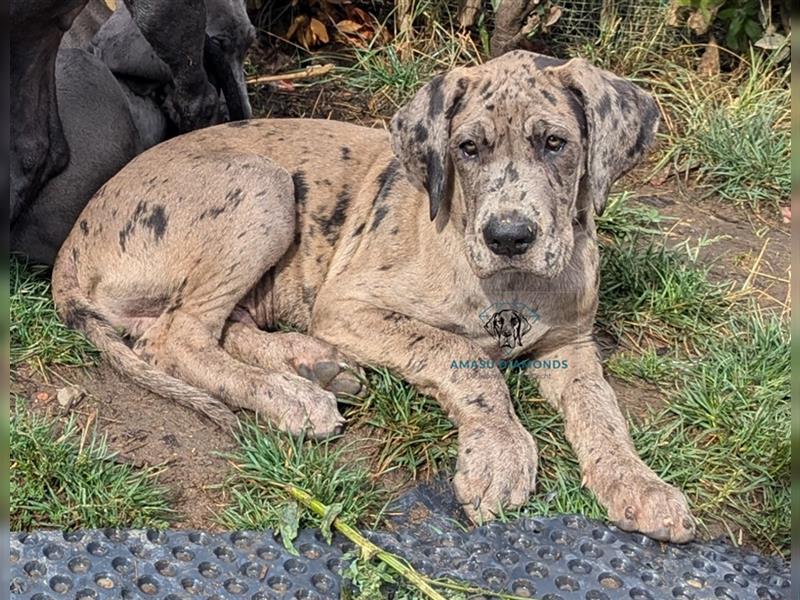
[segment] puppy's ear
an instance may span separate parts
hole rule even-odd
[[[581,200],[593,206],[599,216],[604,209],[609,191],[613,183],[640,162],[653,142],[659,123],[659,109],[651,96],[633,83],[594,66],[585,59],[572,59],[565,64],[545,69],[560,78],[564,85],[576,95],[585,112],[588,138],[586,169],[586,174],[581,186]]]
[[[464,68],[458,68],[445,75],[439,75],[418,91],[412,100],[395,114],[391,122],[392,143],[393,151],[402,164],[410,180],[428,193],[430,204],[430,219],[434,220],[443,202],[447,200],[452,190],[453,167],[448,157],[448,149],[452,119],[462,107],[469,83]]]
[[[532,328],[527,318],[520,314],[518,315],[520,322],[520,329],[522,336]]]

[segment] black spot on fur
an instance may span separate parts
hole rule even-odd
[[[557,102],[555,96],[551,93],[545,89],[542,89],[542,94],[545,98],[551,105],[555,106]]]
[[[587,122],[582,98],[579,93],[570,89],[567,89],[566,97],[567,105],[578,123],[583,139],[586,139],[588,135]]]
[[[313,305],[316,295],[316,289],[311,286],[302,286],[302,297],[304,304],[309,305]]]
[[[598,118],[603,119],[607,117],[611,110],[611,96],[607,93],[603,93],[598,103],[596,113]]]
[[[162,239],[167,227],[168,221],[163,205],[155,205],[148,216],[148,204],[144,201],[140,201],[137,205],[131,217],[119,232],[119,242],[122,252],[126,252],[126,246],[127,242],[136,229],[139,224],[151,230],[154,234],[157,241]]]
[[[89,231],[88,222],[84,219],[83,218],[80,222],[80,229],[84,236],[88,235]]]
[[[337,201],[331,214],[327,216],[318,215],[314,217],[327,241],[332,245],[335,243],[338,238],[339,231],[346,218],[348,209],[351,199],[348,187],[345,187],[337,196]]]
[[[410,317],[399,313],[393,312],[388,312],[384,317],[384,321],[389,321],[397,323],[410,320]]]
[[[648,101],[646,106],[643,111],[643,116],[642,121],[639,125],[639,130],[635,142],[627,151],[628,158],[633,158],[642,154],[651,142],[655,123],[658,118],[658,110],[654,102]]]
[[[223,205],[218,207],[206,209],[199,215],[198,220],[203,220],[210,217],[210,218],[215,219],[226,211],[227,207]]]
[[[365,227],[365,223],[361,223],[354,231],[351,237],[357,237],[362,234]]]
[[[444,108],[444,92],[443,87],[444,79],[444,75],[437,75],[430,83],[430,99],[428,107],[428,116],[433,119],[439,116],[442,112]]]
[[[305,177],[305,173],[302,171],[297,171],[291,175],[294,187],[294,192],[296,204],[301,207],[305,205],[309,189]]]
[[[389,211],[389,207],[386,203],[386,199],[390,193],[399,173],[399,162],[394,157],[379,175],[377,181],[379,186],[378,191],[373,202],[375,209],[373,220],[371,225],[369,231],[375,231]]]
[[[417,123],[414,127],[414,134],[416,142],[420,143],[424,143],[428,139],[429,133],[427,128],[421,123]]]
[[[370,228],[370,232],[376,230],[389,211],[389,207],[386,205],[379,205],[375,211],[373,220]]]
[[[426,154],[425,160],[426,166],[426,176],[424,181],[424,185],[430,197],[430,215],[432,221],[438,212],[440,205],[446,194],[446,185],[443,158],[431,149],[429,149]]]
[[[85,330],[87,322],[91,320],[100,322],[110,327],[106,319],[100,314],[89,306],[75,300],[68,300],[61,311],[62,317],[64,322],[69,328],[79,330]]]
[[[467,405],[473,406],[477,406],[481,411],[486,412],[492,412],[491,407],[487,403],[483,395],[480,394],[476,396],[467,400]]]
[[[452,102],[445,113],[446,120],[450,121],[463,109],[463,101],[468,85],[467,79],[461,78],[456,83],[456,91]]]
[[[151,215],[143,221],[143,225],[151,229],[157,241],[160,241],[163,237],[168,224],[168,220],[163,205],[156,205],[153,209]]]
[[[225,197],[226,202],[229,208],[233,209],[237,208],[244,198],[244,193],[241,188],[237,187],[228,191]]]
[[[412,338],[409,343],[409,347],[412,347],[418,343],[425,339],[425,335],[421,334],[419,334]]]
[[[551,250],[550,252],[549,250],[545,252],[545,262],[548,267],[552,267],[555,262],[555,255]]]
[[[346,146],[342,146],[340,150],[341,150],[341,156],[342,160],[347,161],[351,159],[351,153],[350,148]]]
[[[507,180],[512,183],[517,181],[519,178],[519,174],[513,162],[509,161],[507,164],[504,175],[504,181]]]
[[[396,158],[392,158],[388,164],[378,176],[377,181],[379,186],[378,191],[372,205],[375,205],[385,200],[392,188],[398,176],[400,166],[399,162]]]

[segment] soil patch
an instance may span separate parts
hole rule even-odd
[[[177,513],[173,526],[184,528],[198,528],[212,531],[221,529],[213,517],[228,505],[222,486],[230,467],[228,462],[215,454],[233,450],[236,444],[230,437],[196,413],[141,389],[118,375],[105,364],[85,369],[61,369],[54,372],[50,384],[24,368],[16,370],[11,387],[12,393],[26,399],[30,410],[61,419],[66,418],[56,399],[58,389],[71,382],[86,391],[86,397],[71,411],[82,428],[95,426],[99,435],[106,437],[109,449],[116,454],[117,461],[140,467],[156,466],[162,469],[158,480],[170,490],[170,505]]]

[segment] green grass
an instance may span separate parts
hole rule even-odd
[[[386,498],[382,497],[362,459],[349,454],[347,445],[335,445],[333,440],[318,442],[295,438],[267,427],[264,431],[254,421],[245,421],[238,437],[239,448],[227,457],[234,466],[232,477],[225,486],[230,495],[230,504],[219,516],[220,523],[230,529],[280,529],[294,503],[279,486],[283,484],[291,484],[306,491],[325,504],[340,504],[339,518],[351,524],[377,514]],[[319,520],[304,511],[298,511],[295,526],[319,526]]]
[[[664,149],[657,168],[670,165],[676,173],[688,177],[690,173],[696,173],[698,183],[706,185],[708,195],[715,194],[727,202],[757,210],[776,207],[789,201],[791,187],[791,96],[789,84],[790,71],[753,51],[745,67],[724,79],[699,77],[694,71],[675,65],[663,65],[654,69],[649,84],[669,116],[665,124]]]
[[[664,220],[651,208],[633,204],[627,194],[611,198],[607,211],[598,222],[601,245],[601,271],[598,322],[602,328],[636,348],[652,344],[672,346],[690,346],[698,336],[710,334],[728,320],[730,304],[728,285],[709,281],[708,267],[697,263],[697,254],[669,246],[667,237],[655,227]]]
[[[552,40],[557,47],[563,47],[567,55],[585,57],[597,66],[633,77],[649,69],[655,58],[663,61],[663,55],[678,44],[680,35],[677,29],[667,26],[666,12],[668,8],[665,3],[649,2],[632,3],[606,0],[600,13],[587,14],[579,9],[573,12],[565,11]],[[587,22],[593,22],[598,17],[598,34],[593,38],[586,29]],[[633,12],[636,18],[631,18]]]
[[[56,528],[65,529],[112,527],[166,527],[170,513],[163,489],[156,482],[157,470],[137,470],[114,461],[114,456],[108,452],[104,441],[91,433],[85,434],[79,430],[74,420],[69,419],[59,431],[49,419],[28,414],[21,407],[11,412],[10,429],[10,530],[29,530],[35,528]]]
[[[481,52],[469,36],[454,29],[449,19],[441,20],[441,3],[431,2],[416,2],[414,6],[413,20],[425,22],[425,27],[417,30],[411,44],[400,35],[387,44],[378,44],[379,35],[375,37],[368,47],[353,49],[353,66],[343,71],[342,76],[348,87],[372,98],[372,107],[378,112],[385,112],[390,115],[409,100],[417,91],[435,75],[452,69],[457,66],[477,64],[481,62]]]
[[[652,467],[671,471],[676,481],[686,492],[697,513],[707,522],[724,521],[736,523],[760,548],[788,553],[790,538],[790,366],[788,325],[775,316],[762,315],[755,307],[746,312],[740,306],[741,313],[735,314],[724,335],[706,339],[697,358],[685,361],[681,370],[656,374],[651,381],[671,387],[668,406],[637,437],[643,457]]]
[[[725,334],[704,339],[698,356],[681,360],[647,353],[638,360],[627,357],[624,372],[630,380],[637,377],[662,386],[668,398],[667,407],[651,414],[641,424],[631,423],[632,440],[643,459],[660,477],[685,491],[695,515],[706,529],[728,531],[735,541],[740,527],[747,539],[766,552],[788,553],[790,540],[790,441],[789,437],[790,395],[789,335],[787,325],[774,316],[763,316],[754,309],[734,318]],[[562,420],[547,405],[525,394],[516,398],[518,414],[539,443],[540,461],[538,492],[524,508],[509,515],[544,515],[575,511],[591,517],[603,517],[605,513],[588,491],[580,487],[580,470],[564,437]]]
[[[24,363],[42,374],[46,369],[58,366],[84,366],[94,364],[97,357],[96,351],[83,335],[66,327],[59,319],[52,301],[49,273],[41,267],[32,267],[13,257],[10,261],[10,316],[11,362],[12,370]]]
[[[373,471],[376,477],[391,472],[399,470],[412,479],[436,475],[442,468],[446,469],[456,456],[455,442],[456,430],[435,402],[384,369],[370,371],[369,382],[369,395],[346,414],[349,421],[359,427],[367,426],[373,432],[370,437],[373,445]]]

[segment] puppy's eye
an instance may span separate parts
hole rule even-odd
[[[478,154],[478,148],[476,144],[471,140],[467,140],[460,144],[459,148],[463,155],[467,158],[475,158]]]
[[[554,135],[547,136],[545,143],[545,147],[547,151],[555,153],[560,152],[564,147],[567,141]]]

